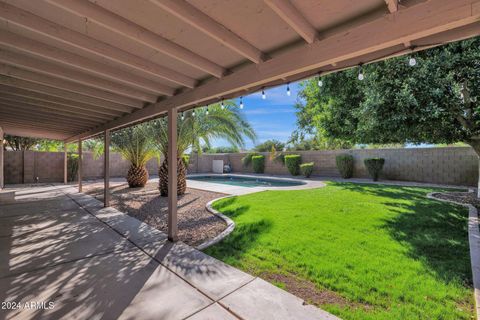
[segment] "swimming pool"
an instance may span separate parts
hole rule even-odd
[[[229,175],[203,175],[201,176],[196,176],[188,177],[187,179],[191,180],[222,184],[237,186],[248,187],[286,187],[303,185],[306,183],[299,181],[289,181],[271,178],[252,177],[248,177]]]

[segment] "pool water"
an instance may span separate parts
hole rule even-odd
[[[226,175],[220,176],[199,176],[189,177],[186,179],[192,180],[223,184],[236,186],[249,187],[285,187],[303,185],[303,182],[290,181],[286,181],[266,178],[244,177]]]

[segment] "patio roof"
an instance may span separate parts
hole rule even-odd
[[[7,134],[50,138],[74,141],[164,114],[174,108],[182,110],[248,94],[260,89],[385,58],[392,55],[404,54],[480,34],[480,0],[402,0],[359,0],[251,0],[237,1],[191,0],[186,1],[164,0],[118,1],[47,0],[43,1],[14,0],[0,3],[0,125]]]

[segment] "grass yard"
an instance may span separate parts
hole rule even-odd
[[[215,208],[232,218],[236,223],[235,231],[220,243],[206,250],[207,253],[243,270],[262,277],[322,308],[346,319],[471,319],[474,315],[467,226],[468,210],[462,207],[427,199],[425,195],[429,192],[437,190],[427,188],[345,183],[330,183],[327,187],[310,190],[286,191],[269,191],[221,200],[214,204]]]

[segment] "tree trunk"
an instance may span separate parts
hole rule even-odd
[[[182,158],[177,158],[177,195],[183,195],[186,191],[186,168]],[[159,185],[160,195],[164,197],[168,196],[168,162],[166,157],[159,169]]]
[[[467,143],[473,148],[473,149],[476,153],[479,158],[479,174],[477,188],[477,197],[480,198],[480,140],[472,140]]]
[[[131,165],[128,171],[126,179],[130,188],[144,187],[147,182],[149,177],[148,172],[145,166],[137,166]]]

